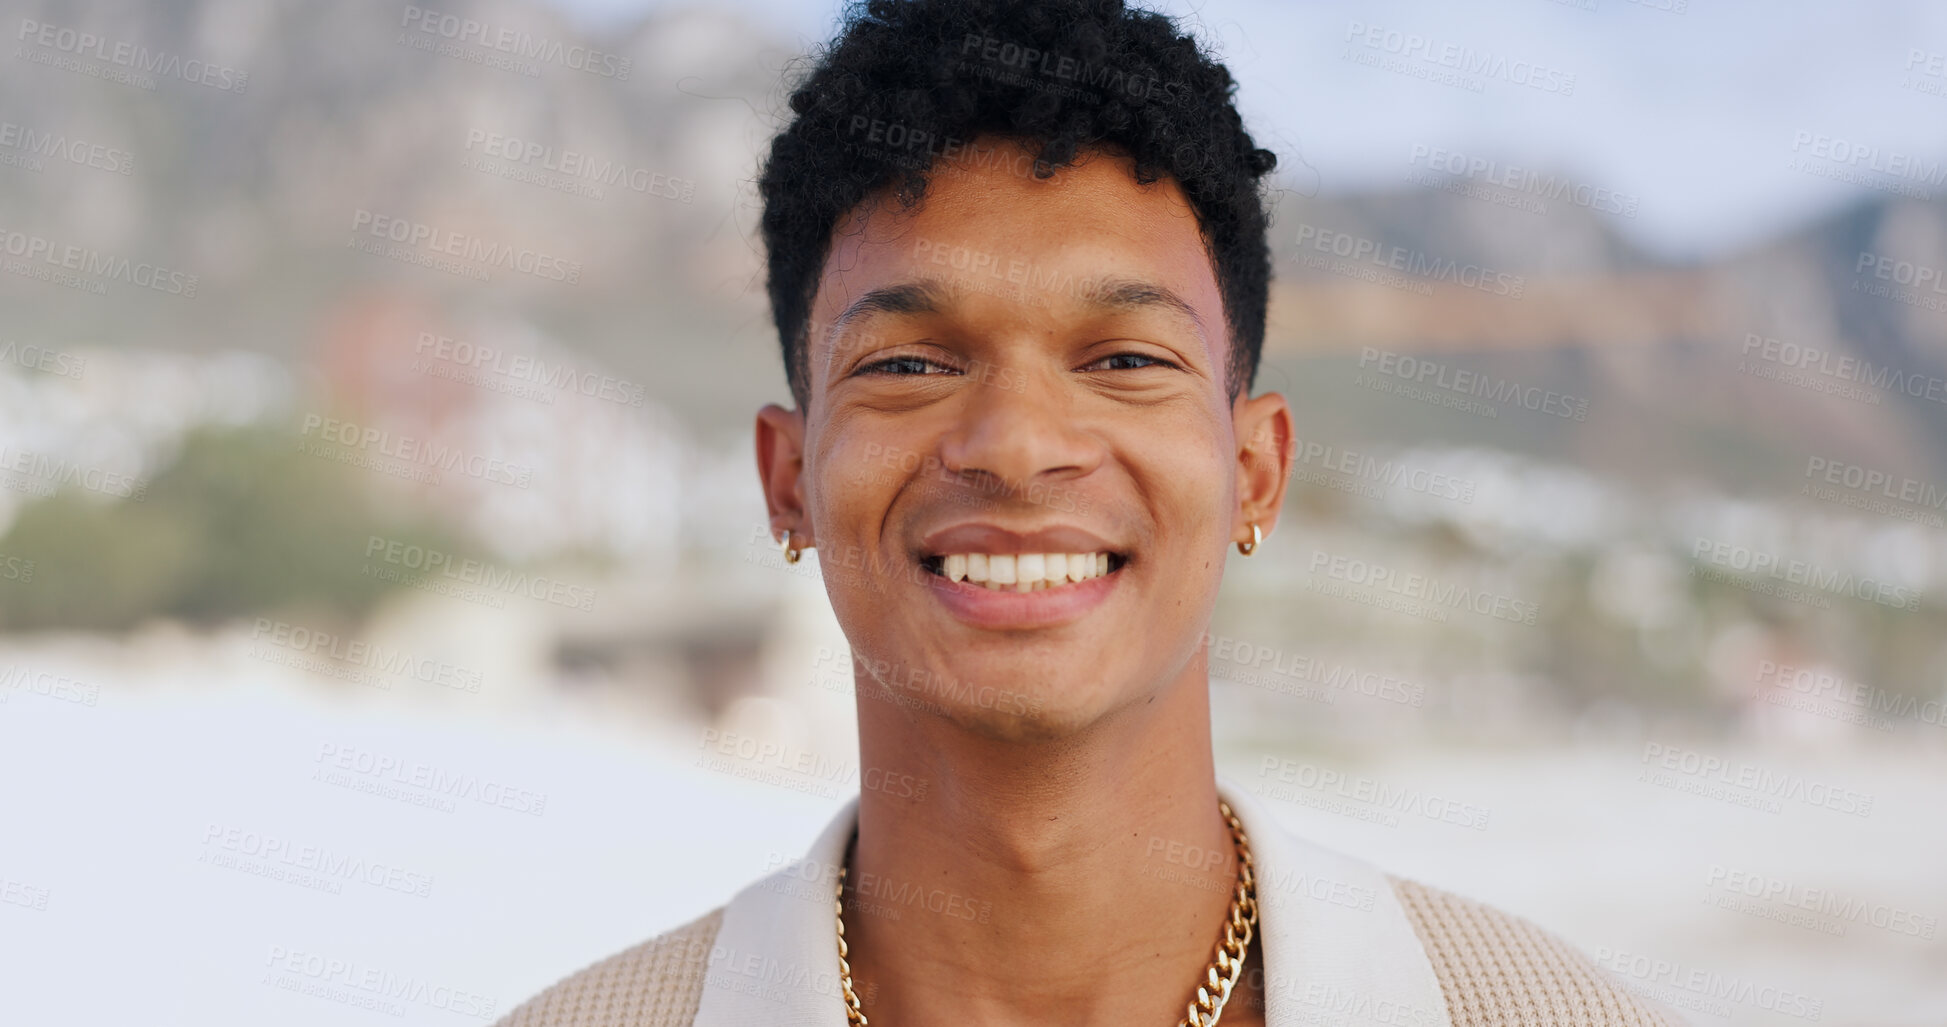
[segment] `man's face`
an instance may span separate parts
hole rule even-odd
[[[1085,727],[1166,687],[1194,656],[1214,603],[1228,543],[1239,536],[1239,423],[1226,392],[1227,331],[1218,285],[1192,210],[1172,180],[1138,185],[1126,160],[1099,153],[1047,180],[1033,178],[1021,151],[1006,143],[934,170],[921,206],[869,202],[838,228],[811,310],[808,410],[760,415],[760,461],[774,510],[799,508],[795,537],[815,543],[831,603],[863,669],[861,701],[890,698],[999,738],[1057,737]]]

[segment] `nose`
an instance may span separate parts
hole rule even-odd
[[[940,459],[947,470],[1010,495],[1032,487],[1080,478],[1097,469],[1105,457],[1101,439],[1079,422],[1060,373],[1026,374],[1017,368],[1012,375],[998,375],[967,390],[954,424],[941,441]]]

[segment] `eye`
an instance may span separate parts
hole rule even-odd
[[[921,356],[913,355],[905,355],[887,358],[864,365],[858,369],[857,374],[887,374],[899,376],[924,375],[943,373],[954,373],[952,368]],[[938,370],[929,371],[928,367]]]
[[[1134,352],[1123,352],[1106,357],[1086,366],[1084,370],[1092,369],[1113,370],[1130,370],[1153,366],[1176,368],[1176,364],[1146,354]]]

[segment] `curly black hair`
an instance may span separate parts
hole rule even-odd
[[[1232,401],[1253,382],[1262,346],[1270,267],[1266,238],[1269,216],[1258,180],[1276,166],[1276,155],[1255,145],[1235,108],[1233,76],[1163,14],[1127,7],[1118,0],[854,0],[842,16],[841,29],[788,99],[795,118],[775,138],[759,179],[770,298],[793,396],[801,410],[809,406],[807,320],[837,223],[870,195],[888,189],[908,208],[919,202],[935,159],[967,141],[990,135],[1018,142],[1034,154],[1033,174],[1046,179],[1090,148],[1132,157],[1138,182],[1174,178],[1196,212],[1221,292],[1231,343],[1225,381]]]

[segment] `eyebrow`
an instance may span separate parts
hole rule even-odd
[[[848,305],[830,324],[825,334],[828,344],[854,323],[876,314],[912,315],[937,313],[952,303],[956,290],[931,281],[919,281],[871,289]],[[1071,294],[1078,300],[1091,308],[1120,312],[1159,306],[1178,313],[1190,320],[1200,335],[1207,337],[1206,326],[1199,312],[1175,292],[1165,287],[1137,279],[1117,277],[1099,280]]]
[[[952,302],[950,293],[933,282],[922,281],[875,288],[865,293],[848,305],[831,323],[824,334],[828,349],[849,326],[874,314],[914,315],[935,313]]]
[[[1175,292],[1162,286],[1132,278],[1107,278],[1094,283],[1075,295],[1085,304],[1095,308],[1121,312],[1153,307],[1162,307],[1183,315],[1192,323],[1201,339],[1208,345],[1207,329],[1199,312]]]

